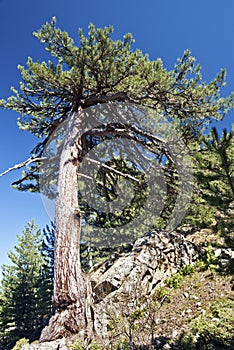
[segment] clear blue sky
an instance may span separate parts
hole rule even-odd
[[[204,79],[209,82],[223,66],[227,69],[227,85],[223,91],[224,96],[234,90],[234,0],[198,0],[194,1],[182,0],[166,0],[162,1],[152,0],[137,1],[129,0],[125,1],[91,0],[87,1],[71,0],[42,0],[38,1],[26,0],[0,0],[0,45],[1,49],[0,62],[0,98],[6,98],[10,93],[9,89],[11,85],[17,86],[20,79],[16,64],[25,64],[28,56],[32,56],[36,60],[49,58],[43,47],[31,33],[56,15],[58,26],[68,31],[72,37],[76,37],[78,26],[86,30],[89,22],[93,22],[96,26],[115,25],[114,38],[120,38],[127,32],[132,32],[136,41],[135,47],[149,53],[152,59],[159,57],[163,59],[165,67],[172,68],[177,58],[181,56],[185,49],[190,48],[193,54],[202,65]],[[10,173],[0,180],[0,264],[8,263],[7,252],[16,244],[16,234],[21,232],[25,224],[33,218],[38,225],[42,228],[50,222],[38,194],[21,193],[11,189],[11,182],[19,178],[20,171]],[[18,117],[16,113],[0,110],[1,125],[0,130],[0,172],[14,164],[28,158],[29,154],[35,143],[33,136],[18,129],[16,122]],[[230,128],[234,120],[232,111],[220,127],[226,126]]]

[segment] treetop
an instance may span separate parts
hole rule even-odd
[[[89,24],[89,32],[87,38],[83,33],[82,29],[79,29],[79,46],[75,45],[73,40],[67,33],[56,26],[56,20],[54,16],[51,21],[43,25],[34,35],[52,55],[52,60],[47,62],[34,61],[29,56],[26,67],[18,65],[22,78],[19,89],[12,88],[13,95],[6,100],[0,100],[0,107],[13,110],[20,114],[18,122],[20,128],[31,132],[38,137],[48,136],[55,127],[68,116],[71,111],[79,107],[86,108],[97,104],[117,101],[134,103],[150,107],[178,122],[183,128],[188,126],[194,131],[212,118],[221,119],[233,105],[233,95],[226,98],[220,98],[220,89],[225,83],[225,72],[224,68],[208,85],[202,79],[200,65],[196,64],[195,58],[191,56],[190,50],[186,50],[181,58],[179,58],[173,70],[168,71],[164,66],[161,59],[151,60],[139,50],[132,50],[131,44],[135,41],[129,32],[120,40],[112,40],[113,27],[95,28],[94,24]]]

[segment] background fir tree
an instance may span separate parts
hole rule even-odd
[[[234,133],[232,129],[229,133],[225,128],[220,136],[217,130],[214,126],[208,135],[202,135],[200,142],[196,144],[197,151],[194,151],[194,177],[195,181],[194,186],[194,191],[190,207],[184,221],[185,223],[189,223],[198,227],[204,227],[211,228],[216,232],[222,233],[230,246],[229,234],[232,234],[233,230],[234,217],[233,213],[234,203]]]
[[[216,228],[225,238],[229,245],[234,243],[233,229],[234,223],[234,190],[234,129],[229,132],[225,129],[223,131],[220,137],[217,130],[214,126],[208,136],[204,136],[200,151],[197,153],[196,158],[198,167],[196,172],[195,172],[199,188],[200,196],[205,202],[208,205],[215,210],[215,215],[212,216],[216,221]]]
[[[53,303],[52,301],[53,297],[53,293],[54,271],[54,256],[55,234],[55,226],[51,221],[51,226],[47,225],[45,229],[43,229],[42,240],[42,245],[40,249],[41,254],[44,262],[41,272],[41,287],[40,289],[41,297],[43,301],[42,308],[38,314],[43,315],[42,321],[40,329],[44,327],[48,323],[49,319],[54,312]]]
[[[42,243],[43,243],[41,232],[34,223],[33,220],[26,225],[22,235],[17,235],[18,243],[8,255],[12,263],[11,265],[3,265],[2,269],[3,277],[1,283],[0,306],[0,349],[5,350],[11,349],[17,340],[24,337],[33,340],[37,339],[40,334],[42,328],[44,327],[52,313],[51,306],[52,289],[51,276],[47,276],[48,270],[45,266],[47,262],[44,258]]]
[[[55,226],[53,222],[51,222],[51,226],[47,225],[46,226],[43,230],[43,239],[41,251],[43,257],[45,262],[45,266],[44,271],[46,271],[44,276],[48,279],[50,284],[53,284],[54,270],[54,256],[55,236]]]
[[[198,164],[198,169],[196,172],[196,177],[198,180],[203,198],[211,205],[216,207],[222,210],[227,211],[231,202],[233,201],[234,197],[234,131],[227,132],[225,128],[220,137],[216,128],[214,127],[211,132],[207,137],[203,137],[201,148],[196,157]]]

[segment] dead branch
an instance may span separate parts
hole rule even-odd
[[[45,158],[38,157],[32,158],[34,157],[31,157],[26,160],[26,161],[16,164],[0,174],[0,178],[1,177],[14,170],[19,169],[26,166],[30,165],[31,163],[41,161],[45,159]]]
[[[105,164],[99,161],[92,159],[88,157],[85,159],[91,162],[91,163],[95,163],[95,164],[99,165],[110,172],[117,173],[115,174],[120,175],[122,176],[138,183],[139,184],[141,184],[141,181],[134,177],[128,174],[124,173],[123,173],[120,171],[108,166]]]

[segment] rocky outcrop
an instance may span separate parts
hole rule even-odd
[[[92,288],[92,292],[93,302],[91,307],[93,316],[94,328],[98,334],[103,334],[107,332],[108,323],[110,319],[120,308],[122,299],[127,308],[127,303],[133,305],[142,297],[151,296],[157,287],[165,282],[165,280],[178,271],[183,265],[192,265],[199,258],[199,251],[195,245],[185,240],[183,236],[173,233],[169,233],[162,231],[153,231],[136,240],[130,252],[121,254],[122,255],[109,260],[94,268],[90,275],[90,281]]]
[[[111,319],[116,317],[122,311],[130,313],[134,311],[142,301],[153,295],[156,289],[165,282],[165,280],[175,273],[184,265],[192,265],[199,258],[200,254],[197,247],[193,243],[189,242],[180,234],[154,230],[146,234],[141,238],[137,239],[135,243],[129,247],[129,251],[118,254],[106,261],[95,266],[92,271],[88,274],[87,281],[87,287],[89,291],[86,306],[86,316],[89,321],[88,323],[93,325],[92,331],[98,335],[105,336]],[[25,350],[69,350],[69,342],[64,338],[62,339],[46,343],[26,345],[21,349]]]

